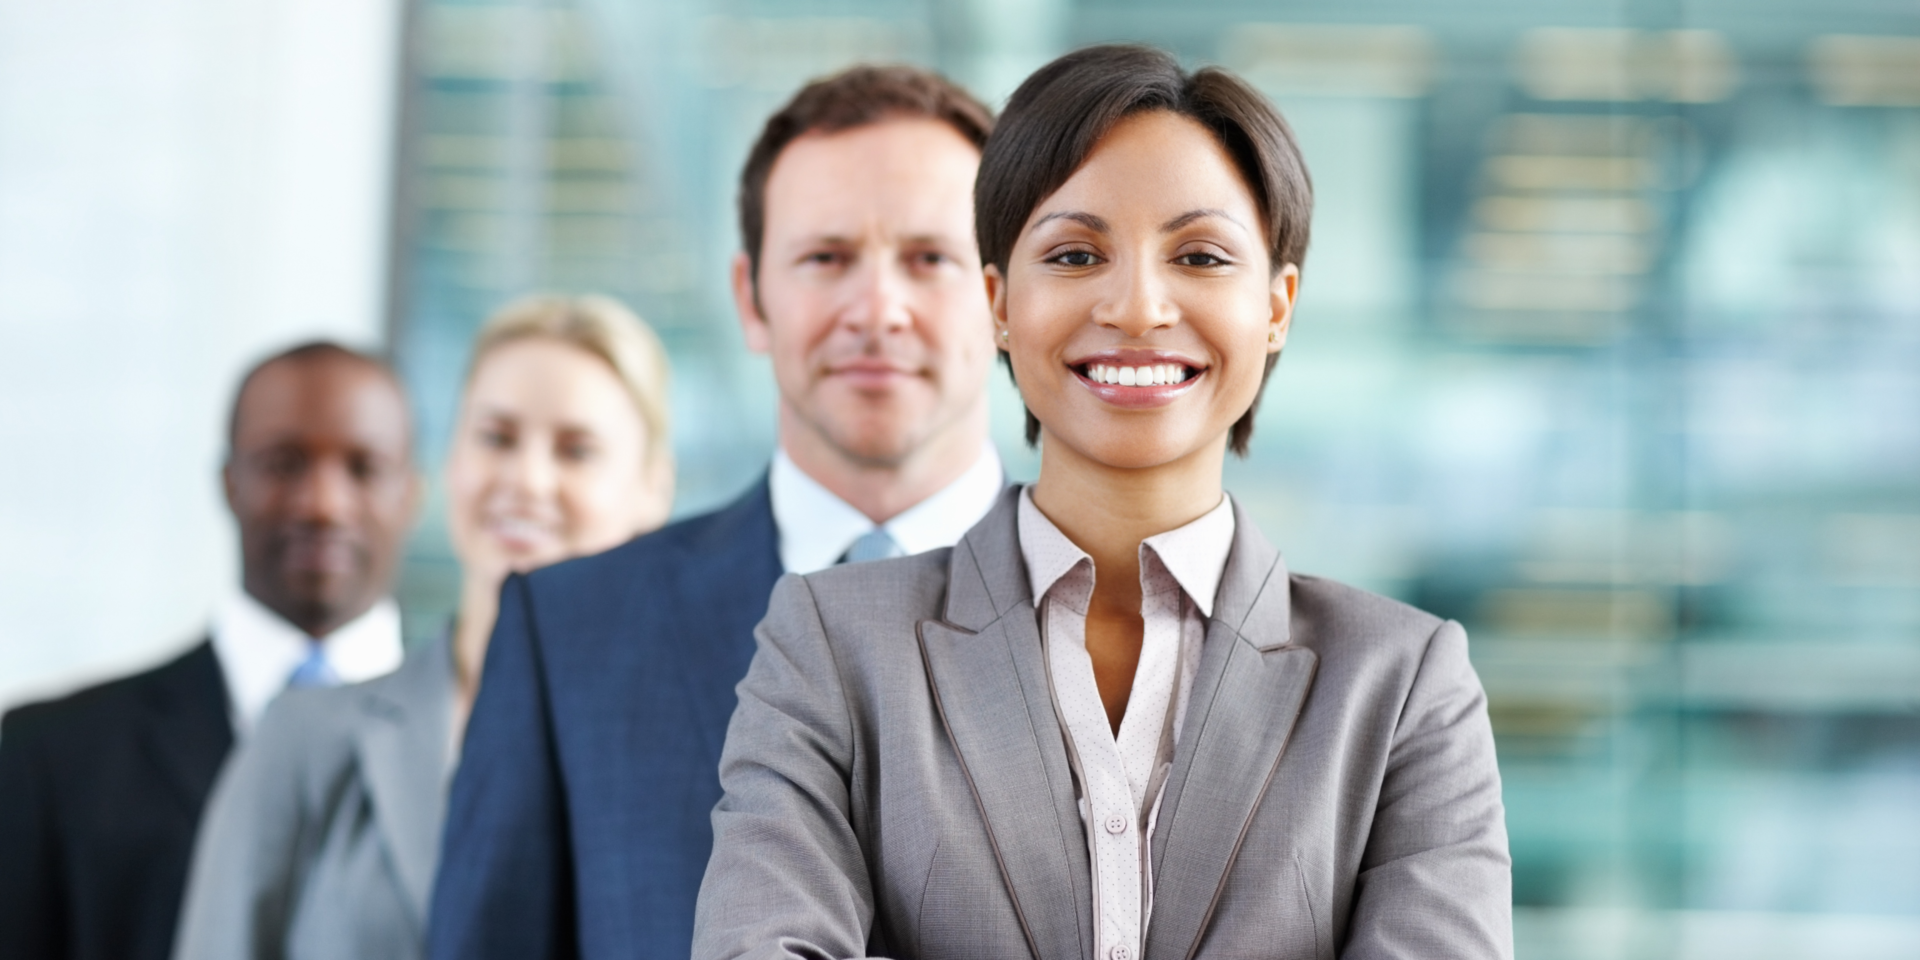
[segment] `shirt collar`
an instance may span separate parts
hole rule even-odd
[[[1220,503],[1206,514],[1181,527],[1149,537],[1141,545],[1143,556],[1150,550],[1204,615],[1209,618],[1236,528],[1231,498],[1223,494]],[[1092,558],[1074,544],[1032,503],[1030,485],[1021,490],[1017,521],[1022,554],[1027,566],[1035,605],[1059,581],[1083,561],[1092,569]]]
[[[857,539],[876,528],[870,519],[802,471],[781,448],[776,453],[768,476],[772,511],[779,534],[781,564],[788,573],[811,573],[833,565]],[[944,488],[880,525],[908,555],[954,545],[993,505],[1005,483],[1002,463],[991,443],[986,443],[972,466]]]
[[[1059,530],[1033,503],[1031,497],[1032,486],[1022,488],[1019,499],[1017,522],[1021,551],[1027,567],[1035,607],[1055,584],[1083,562],[1091,569],[1091,558]]]
[[[1231,499],[1223,493],[1220,503],[1206,514],[1183,526],[1148,538],[1143,543],[1143,550],[1150,549],[1204,615],[1210,618],[1218,589],[1231,548],[1236,526]]]
[[[280,617],[243,590],[235,590],[217,607],[211,639],[228,690],[236,732],[246,733],[283,686],[296,667],[308,657],[313,642],[319,642],[329,664],[344,683],[354,683],[380,676],[396,668],[403,658],[399,610],[390,598],[382,599],[361,616],[316,641]]]

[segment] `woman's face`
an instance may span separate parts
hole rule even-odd
[[[1223,457],[1229,428],[1255,401],[1267,356],[1283,346],[1298,274],[1293,266],[1271,271],[1261,211],[1232,159],[1211,133],[1190,119],[1164,110],[1124,118],[1103,137],[1077,172],[1032,212],[1012,251],[1005,278],[989,266],[987,287],[1024,401],[1042,424],[1047,459],[1069,455],[1117,468],[1152,468],[1197,455]]]
[[[508,342],[489,351],[479,363],[466,392],[446,471],[450,500],[450,533],[466,576],[497,584],[511,571],[525,571],[566,558],[605,550],[664,521],[671,503],[671,473],[666,464],[648,463],[646,427],[627,391],[604,360],[563,341],[536,337]]]

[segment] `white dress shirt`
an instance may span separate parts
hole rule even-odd
[[[772,511],[779,538],[781,564],[786,572],[806,574],[832,566],[854,542],[877,527],[870,519],[797,467],[783,449],[776,451],[769,478]],[[908,555],[954,545],[993,506],[1005,485],[1003,466],[994,447],[988,442],[973,465],[949,485],[880,525]]]
[[[1191,524],[1147,538],[1139,548],[1143,630],[1142,648],[1126,709],[1116,736],[1100,697],[1086,645],[1086,616],[1095,581],[1094,562],[1034,506],[1030,487],[1022,491],[1018,513],[1019,539],[1039,614],[1053,700],[1065,734],[1091,862],[1096,959],[1138,960],[1151,914],[1153,890],[1150,849],[1160,799],[1181,731],[1211,610],[1234,535],[1235,521],[1229,498]]]
[[[379,601],[368,611],[323,638],[311,638],[245,592],[237,589],[217,607],[212,628],[212,643],[229,695],[232,721],[237,736],[244,736],[318,642],[329,665],[343,683],[356,683],[391,672],[402,662],[401,621],[397,607],[390,598]]]

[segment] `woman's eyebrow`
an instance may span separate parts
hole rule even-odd
[[[1035,228],[1055,219],[1064,219],[1076,222],[1098,233],[1111,233],[1109,225],[1103,218],[1093,214],[1077,211],[1063,211],[1046,214],[1033,224]]]
[[[1203,218],[1214,217],[1224,219],[1245,229],[1245,225],[1225,211],[1217,208],[1205,208],[1190,211],[1182,214],[1166,222],[1161,228],[1162,232],[1174,232]]]

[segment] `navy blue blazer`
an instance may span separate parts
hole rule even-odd
[[[684,960],[690,954],[695,903],[711,848],[711,811],[721,796],[717,770],[736,691],[755,650],[753,630],[782,571],[767,482],[763,477],[745,496],[719,511],[681,521],[607,552],[507,579],[452,792],[428,929],[428,956],[446,960],[482,958],[634,957]]]

